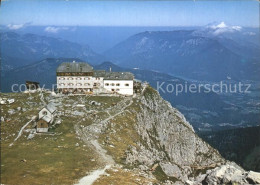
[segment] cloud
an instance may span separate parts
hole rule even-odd
[[[32,23],[25,23],[23,24],[8,24],[7,27],[8,29],[13,30],[17,30],[25,27],[31,24]]]
[[[230,26],[225,24],[225,22],[221,22],[221,23],[213,25],[208,26],[209,30],[210,33],[214,35],[218,35],[224,33],[230,33],[238,31],[239,31],[243,28],[240,26]]]
[[[44,31],[46,32],[53,33],[57,33],[61,30],[69,30],[69,28],[67,27],[57,27],[49,26],[45,28]]]

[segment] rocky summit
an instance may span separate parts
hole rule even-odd
[[[260,184],[260,174],[252,171],[246,171],[233,162],[226,161],[216,150],[198,136],[182,114],[161,97],[156,91],[146,84],[142,84],[141,93],[133,96],[108,95],[104,96],[84,95],[63,95],[43,90],[33,92],[1,94],[1,129],[2,133],[1,138],[1,183],[6,184],[109,184],[146,184],[228,184],[232,183],[241,184]],[[51,102],[57,109],[57,116],[49,129],[49,133],[37,133],[35,127],[35,117],[41,109]]]

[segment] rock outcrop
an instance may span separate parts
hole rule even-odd
[[[178,110],[172,107],[169,103],[162,99],[156,91],[149,87],[144,92],[143,96],[139,96],[140,104],[140,111],[136,113],[137,117],[136,129],[141,138],[138,147],[131,146],[126,152],[126,164],[139,164],[139,169],[148,169],[157,163],[163,172],[168,178],[172,178],[174,182],[189,184],[199,184],[206,183],[210,184],[235,183],[243,184],[246,183],[259,183],[259,173],[245,171],[240,167],[234,163],[228,162],[213,148],[207,143],[197,136],[192,127]]]
[[[132,164],[137,163],[149,167],[158,161],[161,168],[166,175],[177,179],[181,179],[183,182],[196,173],[197,169],[208,169],[217,166],[225,161],[218,152],[196,135],[191,125],[187,122],[182,114],[176,109],[171,107],[169,103],[162,99],[156,91],[149,87],[145,91],[143,96],[140,96],[141,107],[140,107],[141,111],[137,113],[137,120],[136,129],[141,138],[138,149],[133,147],[127,152],[126,163],[130,163]]]
[[[233,162],[227,162],[226,164],[222,165],[211,170],[209,170],[204,174],[199,176],[193,181],[188,181],[185,183],[192,184],[210,184],[214,185],[221,184],[233,184],[231,183],[240,184],[260,184],[260,173],[249,171],[251,172],[247,172],[239,166]]]

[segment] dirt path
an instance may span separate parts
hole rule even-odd
[[[80,179],[79,183],[75,184],[76,185],[90,185],[94,183],[101,175],[105,174],[105,171],[111,167],[111,165],[106,165],[104,169],[99,169],[92,172],[87,176],[86,176],[81,179]]]
[[[17,136],[14,140],[13,143],[12,143],[8,146],[12,146],[17,139],[21,136],[24,129],[34,120],[35,120],[36,117],[34,115],[31,120],[26,123],[20,130]]]
[[[110,114],[108,110],[103,111],[108,113],[109,117],[108,117],[100,122],[96,123],[94,123],[83,129],[80,129],[79,124],[75,125],[75,129],[77,133],[78,133],[85,143],[92,146],[99,156],[100,157],[100,161],[104,164],[104,168],[95,170],[88,175],[79,180],[78,184],[76,185],[90,185],[96,181],[100,176],[100,175],[104,174],[106,170],[112,167],[115,163],[113,159],[110,155],[108,155],[106,150],[102,148],[100,144],[98,143],[97,136],[103,131],[101,130],[105,128],[108,121],[123,113],[127,107],[129,107],[133,102],[132,97],[131,99],[127,98],[124,99],[124,100],[118,103],[119,104],[112,109],[116,110],[120,110],[120,111],[112,115]],[[127,104],[126,103],[127,101],[131,101]],[[113,110],[110,111],[113,112]]]

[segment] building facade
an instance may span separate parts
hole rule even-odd
[[[110,72],[100,70],[100,71],[93,70],[93,67],[87,63],[81,62],[73,62],[71,63],[62,63],[57,69],[57,88],[59,92],[68,93],[116,93],[126,95],[133,95],[133,87],[134,75],[129,72],[114,72],[108,71]]]

